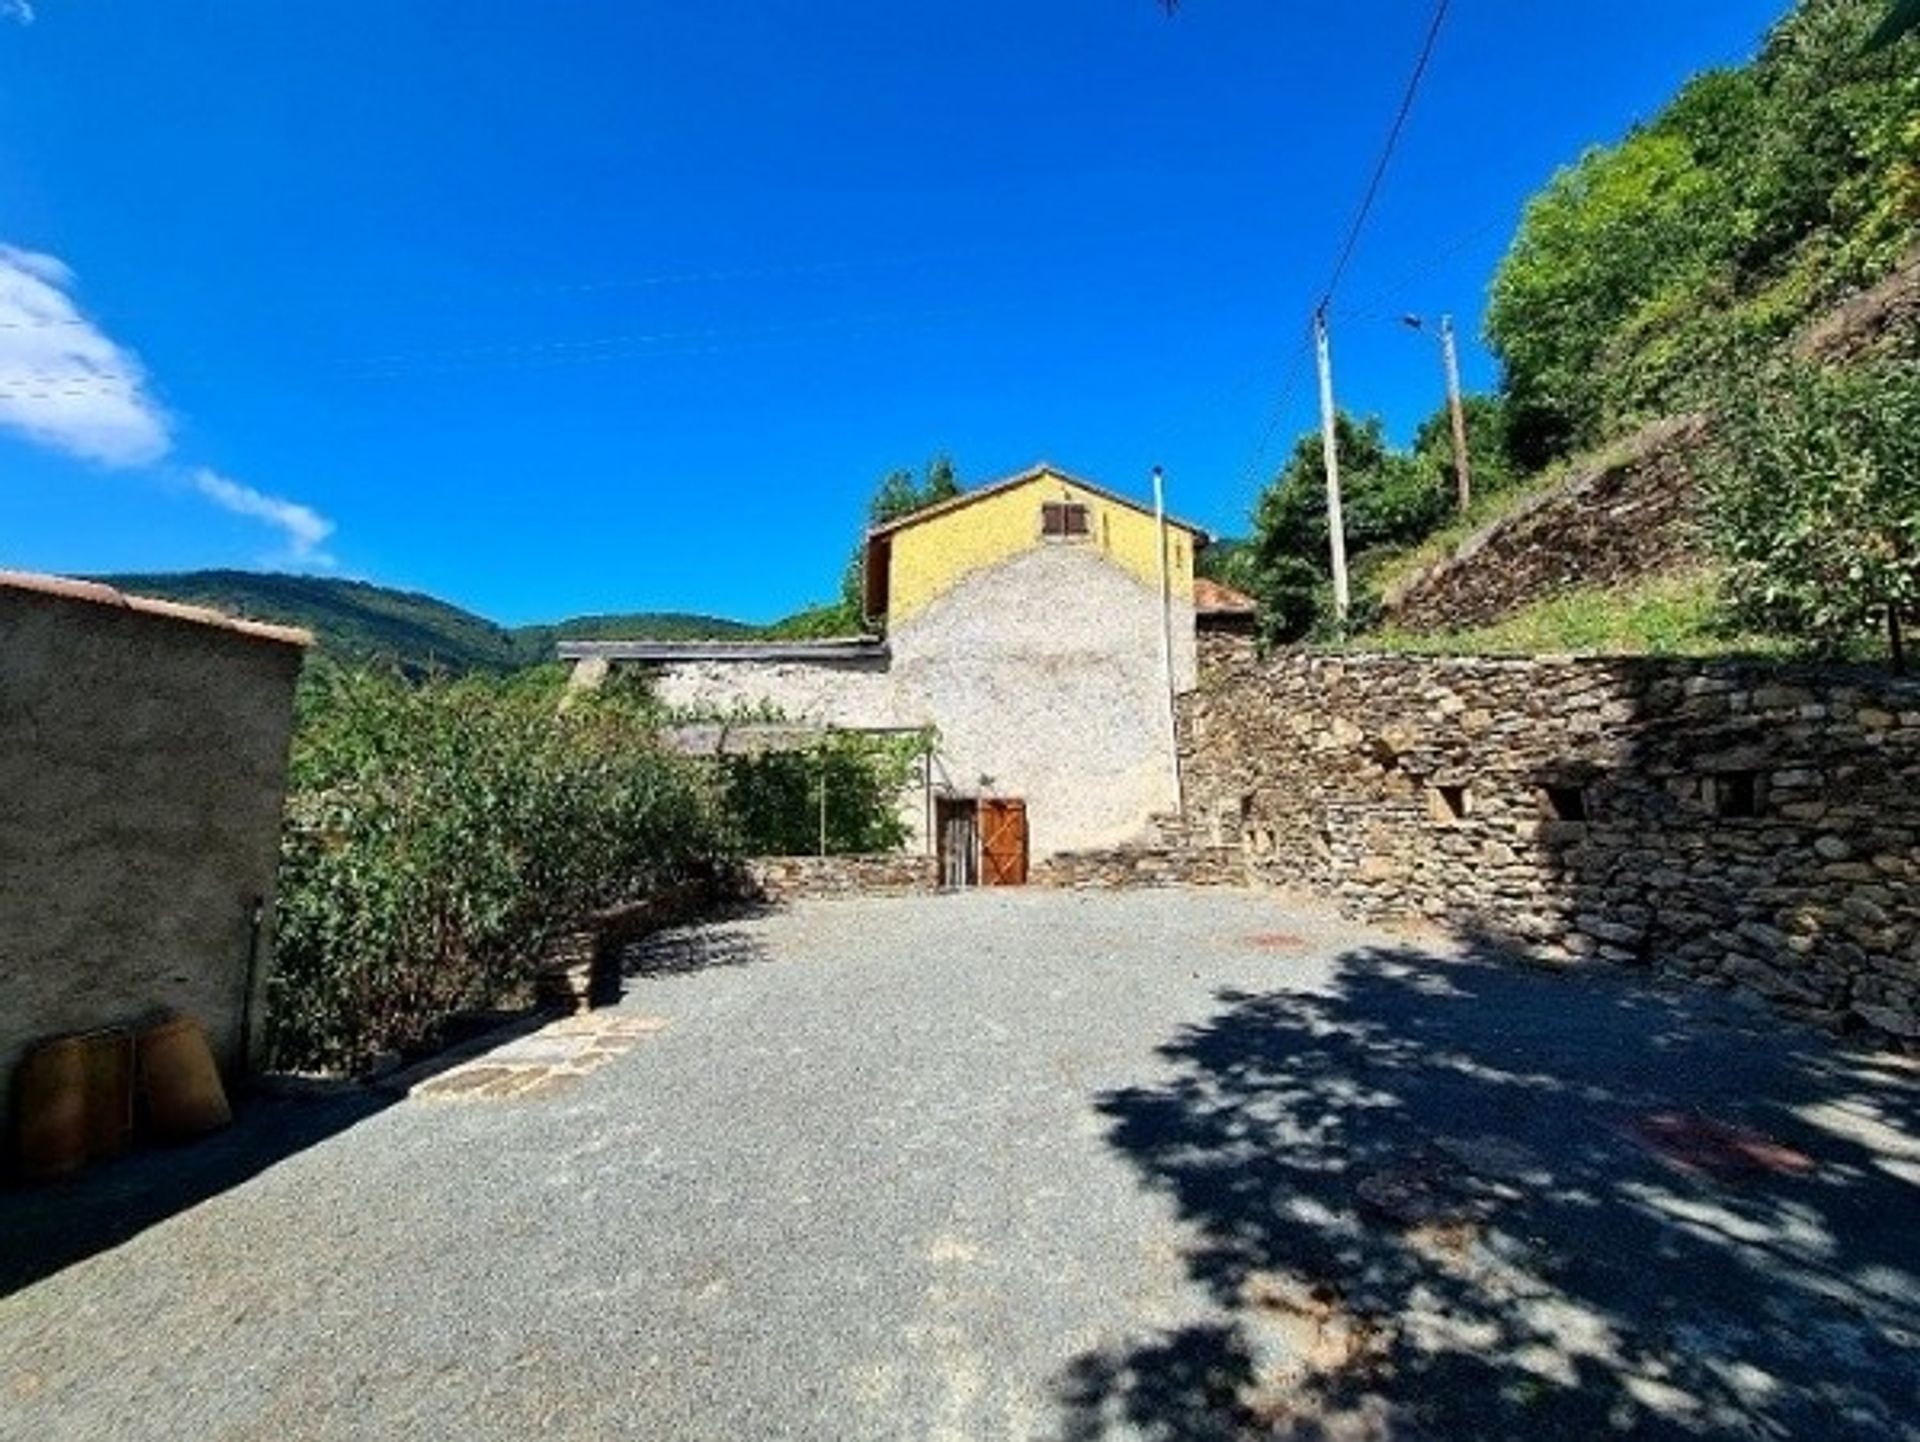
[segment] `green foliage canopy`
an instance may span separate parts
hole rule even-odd
[[[1920,232],[1920,82],[1907,47],[1869,48],[1867,41],[1884,14],[1882,0],[1800,0],[1748,66],[1698,75],[1656,118],[1613,146],[1595,148],[1561,173],[1532,201],[1492,285],[1486,333],[1504,365],[1516,458],[1530,470],[1570,450],[1609,439],[1639,421],[1704,403],[1728,369],[1749,365],[1840,295],[1887,272]]]
[[[1253,535],[1244,553],[1230,561],[1238,585],[1260,601],[1263,631],[1271,642],[1289,642],[1326,630],[1331,624],[1330,564],[1323,445],[1318,431],[1301,435],[1275,480],[1264,490],[1255,507]],[[1415,543],[1451,517],[1455,501],[1450,418],[1444,406],[1419,427],[1413,448],[1401,451],[1390,444],[1378,417],[1359,420],[1343,412],[1336,416],[1335,433],[1340,470],[1347,549],[1357,578],[1364,573],[1369,555]],[[1509,484],[1513,475],[1504,457],[1505,409],[1497,397],[1467,397],[1465,408],[1477,488],[1487,493]],[[1356,619],[1364,620],[1369,603],[1364,594],[1356,600]]]
[[[896,809],[926,742],[919,737],[880,737],[835,731],[807,751],[780,751],[728,758],[724,764],[724,802],[735,845],[747,855],[804,855],[823,850],[832,854],[872,853],[895,849],[906,840],[907,829]]]

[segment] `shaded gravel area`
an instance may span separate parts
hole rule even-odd
[[[1112,895],[1017,892],[815,904],[673,932],[636,951],[618,1012],[632,1048],[558,1085],[512,1096],[415,1095],[391,1105],[275,1102],[202,1147],[136,1157],[65,1188],[0,1196],[0,1238],[51,1246],[57,1212],[97,1213],[102,1195],[150,1210],[159,1178],[215,1168],[167,1217],[0,1300],[0,1436],[26,1438],[779,1438],[826,1439],[1648,1436],[1919,1437],[1920,1078],[1903,1060],[1854,1054],[1717,998],[1650,989],[1613,974],[1547,974],[1452,943],[1361,929],[1270,894],[1169,891]]]

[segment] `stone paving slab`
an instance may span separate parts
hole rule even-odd
[[[474,1058],[400,1088],[408,1094],[429,1099],[494,1099],[548,1094],[603,1067],[631,1050],[641,1039],[662,1030],[667,1024],[663,1017],[593,1012],[568,1016],[483,1051]]]

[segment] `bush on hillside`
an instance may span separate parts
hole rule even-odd
[[[1850,372],[1790,366],[1743,388],[1720,408],[1708,483],[1708,508],[1713,542],[1727,564],[1727,592],[1736,616],[1742,621],[1803,639],[1821,651],[1841,654],[1877,629],[1886,632],[1896,665],[1901,661],[1902,626],[1920,612],[1920,363],[1900,360]]]

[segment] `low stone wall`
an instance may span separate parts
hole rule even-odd
[[[693,920],[709,909],[728,888],[712,879],[700,878],[674,883],[641,900],[603,910],[582,920],[579,926],[555,939],[545,950],[533,981],[536,1001],[570,1011],[618,998],[618,958],[625,947],[653,932]]]
[[[1364,917],[1418,914],[1562,957],[1594,955],[1749,991],[1786,1010],[1824,1023],[1920,1037],[1920,682],[1864,671],[1625,659],[1499,660],[1285,655],[1260,663],[1246,646],[1214,646],[1204,659],[1201,687],[1183,700],[1182,739],[1191,809],[1237,831],[1255,878],[1312,887]]]
[[[745,892],[754,898],[771,901],[863,895],[895,895],[935,891],[938,884],[937,860],[928,854],[903,852],[874,854],[755,858],[743,863]]]
[[[1395,625],[1419,632],[1483,625],[1558,593],[1583,586],[1619,585],[1681,566],[1694,554],[1694,514],[1698,488],[1690,466],[1707,430],[1701,417],[1690,416],[1651,425],[1561,483],[1481,530],[1446,557],[1393,588],[1383,600],[1385,616]]]
[[[1057,852],[1035,864],[1028,878],[1032,886],[1057,889],[1119,889],[1167,886],[1236,886],[1248,884],[1248,870],[1239,846],[1213,847],[1179,845]]]
[[[1915,245],[1892,272],[1869,289],[1850,298],[1795,338],[1792,349],[1797,358],[1822,362],[1855,361],[1897,355],[1920,356],[1920,245]]]

